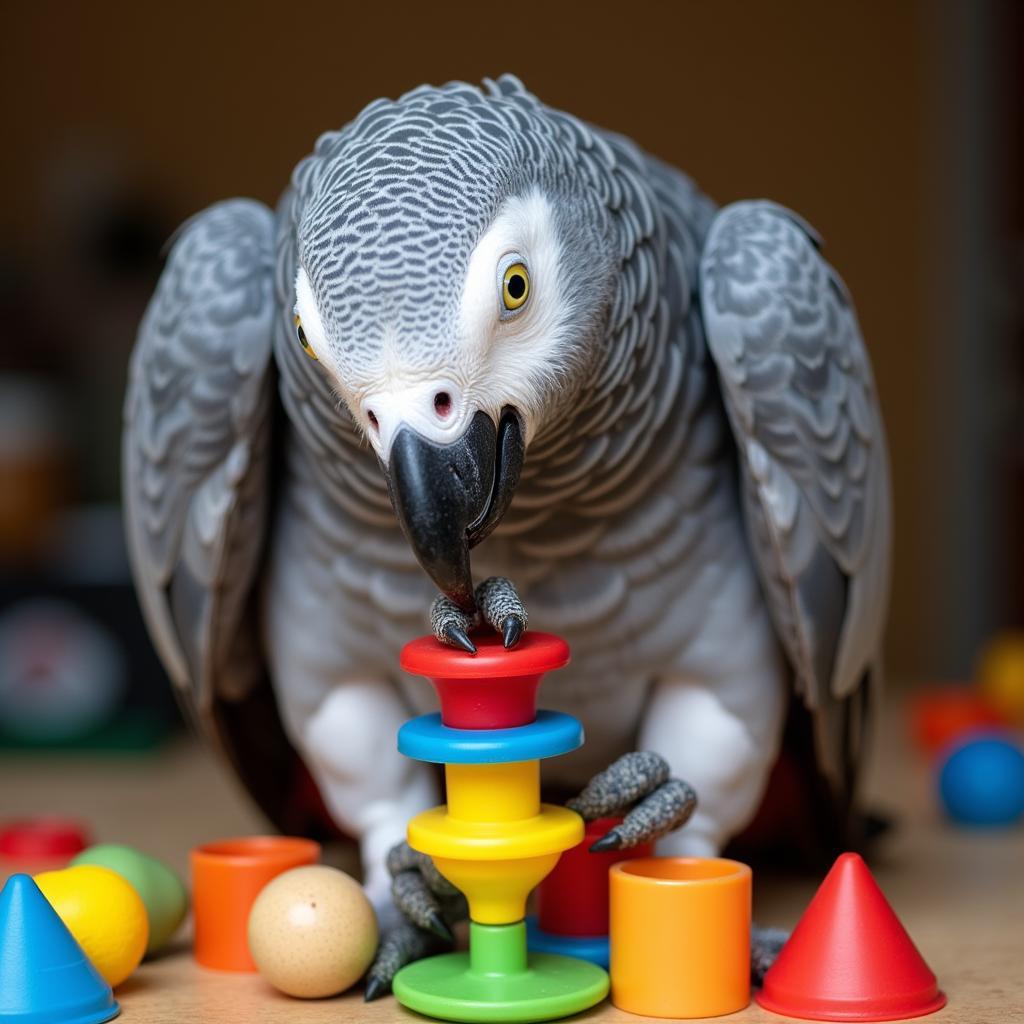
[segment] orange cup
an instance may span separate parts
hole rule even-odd
[[[671,1018],[700,1018],[728,1014],[746,1007],[750,999],[750,932],[752,885],[750,867],[732,860],[713,858],[648,858],[622,862],[610,868],[610,955],[611,999],[616,1007],[638,1015]]]
[[[248,948],[247,927],[250,910],[257,895],[270,880],[290,868],[318,863],[322,847],[317,842],[303,838],[274,836],[254,836],[222,840],[197,847],[191,852],[194,928],[194,957],[200,965],[221,970],[253,972],[257,970]]]

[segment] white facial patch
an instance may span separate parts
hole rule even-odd
[[[563,295],[560,278],[560,249],[552,206],[547,198],[537,190],[507,201],[470,256],[459,309],[458,331],[461,351],[472,370],[472,394],[477,406],[497,415],[503,405],[514,405],[524,417],[529,439],[538,409],[542,381],[556,374],[563,342],[563,334],[571,313]],[[498,271],[503,259],[514,252],[523,258],[529,274],[529,298],[518,311],[503,312],[502,285]]]
[[[297,314],[300,318],[307,341],[318,359],[331,372],[333,377],[337,380],[337,368],[327,342],[327,337],[310,281],[304,268],[300,266],[297,273],[295,284],[296,303],[295,308]]]
[[[301,266],[296,274],[296,310],[309,343],[378,455],[387,462],[396,432],[404,425],[440,445],[458,439],[476,411],[483,410],[497,420],[504,406],[513,405],[523,418],[527,443],[533,435],[546,384],[559,373],[564,333],[572,315],[560,281],[560,248],[551,203],[537,190],[507,201],[470,256],[461,294],[455,333],[455,361],[432,368],[406,366],[386,337],[372,375],[355,386],[352,380],[344,381],[330,345],[308,276]],[[514,253],[525,264],[529,279],[527,299],[518,310],[503,307],[501,271]]]

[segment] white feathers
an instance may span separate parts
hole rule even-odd
[[[295,284],[296,299],[295,312],[300,317],[305,335],[310,347],[320,361],[336,375],[337,369],[332,360],[332,354],[327,343],[327,337],[316,300],[306,271],[301,265],[297,272]]]
[[[386,389],[377,390],[363,398],[359,403],[360,419],[369,422],[368,439],[379,457],[386,462],[396,433],[402,425],[408,425],[423,437],[439,444],[447,444],[457,440],[466,429],[475,410],[463,400],[461,388],[450,376],[427,380],[391,379]]]
[[[537,188],[523,196],[508,199],[470,256],[460,304],[458,324],[459,351],[473,372],[471,390],[478,407],[498,414],[503,405],[514,405],[524,417],[527,442],[533,436],[545,381],[563,365],[563,336],[572,314],[562,286],[561,248],[551,203]],[[529,298],[517,313],[502,317],[501,281],[497,270],[510,252],[522,256],[530,276]]]

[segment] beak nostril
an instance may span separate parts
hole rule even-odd
[[[442,391],[436,394],[434,398],[434,409],[438,416],[443,419],[448,417],[452,410],[451,398],[448,392]]]
[[[372,410],[367,410],[367,416],[370,423],[375,432],[376,431],[379,432],[379,425],[378,420],[375,414]]]

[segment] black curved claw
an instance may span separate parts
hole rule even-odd
[[[364,993],[364,1002],[370,1002],[390,993],[391,989],[390,983],[380,976],[375,975],[371,975],[367,981]]]
[[[457,625],[453,624],[447,624],[443,630],[444,635],[450,645],[460,648],[470,655],[476,655],[477,649],[464,629]]]
[[[425,922],[428,926],[429,931],[448,942],[454,942],[454,935],[439,911],[433,910],[428,914]]]
[[[452,944],[427,931],[418,927],[408,920],[403,920],[393,929],[382,937],[375,959],[368,972],[363,998],[369,1002],[392,991],[392,980],[403,966],[450,948]]]
[[[613,827],[609,832],[595,841],[589,848],[589,852],[599,853],[619,850],[623,844],[623,838],[619,833],[617,828]]]
[[[522,620],[518,615],[512,614],[506,617],[502,625],[503,643],[505,649],[509,649],[515,646],[519,641],[525,628]]]

